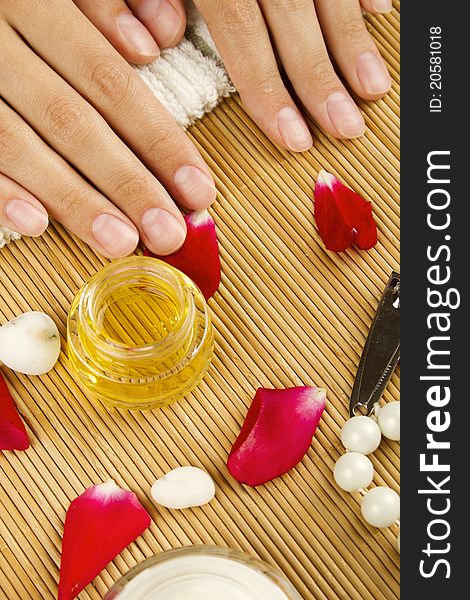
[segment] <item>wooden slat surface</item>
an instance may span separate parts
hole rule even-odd
[[[234,96],[191,129],[190,133],[217,177],[219,196],[213,210],[218,229],[223,270],[221,289],[210,302],[216,331],[216,353],[211,369],[199,389],[179,403],[159,411],[140,413],[110,412],[84,395],[74,379],[64,352],[52,373],[31,379],[2,368],[30,432],[32,447],[26,452],[0,454],[0,599],[54,599],[57,587],[62,527],[67,504],[90,485],[110,478],[136,492],[153,517],[152,527],[123,552],[79,597],[97,600],[119,576],[142,559],[169,548],[202,543],[239,548],[280,566],[305,599],[385,600],[399,598],[399,557],[395,548],[397,528],[378,530],[366,526],[359,513],[359,496],[340,492],[332,481],[332,466],[343,450],[339,438],[359,357],[379,298],[392,269],[399,269],[399,107],[398,84],[399,54],[399,2],[395,2],[395,11],[389,16],[368,17],[368,26],[389,65],[394,80],[393,91],[381,102],[361,105],[369,130],[363,139],[346,142],[331,140],[316,130],[315,148],[300,157],[275,148],[251,122]],[[256,388],[310,384],[327,387],[329,402],[312,447],[300,465],[285,476],[257,489],[244,488],[230,477],[224,464]],[[58,226],[51,226],[42,239],[22,239],[0,251],[0,323],[26,310],[44,310],[55,319],[64,340],[67,310],[76,291],[105,261]],[[338,255],[325,252],[314,225],[312,192],[316,175],[321,168],[331,171],[372,202],[379,231],[379,245],[367,253],[352,250]],[[152,481],[170,469],[186,463],[207,469],[217,483],[217,499],[206,507],[183,511],[158,510],[149,500]],[[372,458],[376,471],[374,482],[399,489],[399,445],[384,440]],[[384,397],[388,401],[399,398],[399,378],[395,373]]]

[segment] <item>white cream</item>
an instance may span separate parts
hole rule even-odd
[[[119,595],[119,600],[269,600],[288,600],[287,595],[280,589],[276,583],[264,574],[238,561],[223,557],[211,556],[181,556],[149,567],[134,578]]]

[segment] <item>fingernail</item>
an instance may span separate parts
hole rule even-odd
[[[22,199],[11,199],[5,203],[4,208],[5,214],[19,233],[30,236],[40,236],[48,226],[48,217],[46,212]]]
[[[138,7],[138,16],[144,20],[149,21],[148,25],[151,29],[160,47],[166,47],[171,46],[179,32],[182,24],[181,18],[176,10],[168,0],[143,0]]]
[[[129,255],[135,248],[139,240],[138,232],[132,227],[114,215],[106,214],[100,214],[94,220],[91,228],[94,239],[102,249],[104,254],[111,258],[123,257]]]
[[[356,66],[356,72],[359,80],[365,92],[372,95],[382,94],[388,91],[391,85],[391,79],[387,69],[382,60],[378,58],[373,52],[368,52],[359,56]]]
[[[327,111],[333,125],[340,134],[347,138],[353,138],[361,136],[365,131],[365,123],[363,118],[357,107],[351,98],[343,92],[334,92],[327,98]]]
[[[154,39],[143,24],[131,14],[127,12],[122,12],[117,17],[117,23],[122,34],[125,38],[135,49],[138,53],[144,56],[157,56],[159,53],[159,49]]]
[[[150,208],[145,211],[142,217],[141,222],[142,227],[152,246],[150,249],[155,253],[161,255],[170,254],[178,249],[184,241],[186,234],[183,224],[174,216],[166,210],[158,208]]]
[[[278,126],[279,132],[285,144],[293,151],[302,152],[308,150],[313,145],[313,140],[307,125],[301,115],[294,109],[290,107],[285,107],[280,110],[278,114]]]
[[[393,10],[392,0],[374,0],[374,3],[373,3],[375,11],[379,12],[380,13],[387,13]]]
[[[174,185],[182,196],[184,196],[187,203],[191,208],[200,209],[205,208],[214,202],[216,195],[216,188],[212,177],[200,170],[199,168],[191,166],[182,166],[176,172],[173,178]]]

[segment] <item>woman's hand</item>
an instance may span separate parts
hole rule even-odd
[[[160,49],[171,47],[177,44],[183,36],[186,25],[186,18],[184,0],[74,0],[76,4],[121,54],[125,58],[130,62],[138,64],[148,63],[157,57]]]
[[[38,235],[47,227],[48,215],[58,220],[91,246],[108,257],[120,257],[133,252],[139,238],[157,255],[174,252],[185,240],[185,222],[172,199],[191,209],[207,207],[215,198],[214,181],[198,152],[121,55],[114,49],[71,0],[3,0],[0,4],[0,224],[26,235]],[[163,43],[169,43],[169,26],[152,32]],[[150,32],[147,37],[149,57],[159,52]],[[175,41],[184,29],[184,14],[180,8],[179,33],[175,33]],[[132,46],[132,27],[128,27],[125,37]],[[111,6],[109,2],[96,3],[89,1],[80,4]],[[129,16],[121,20],[123,25],[133,23]]]
[[[277,55],[298,97],[307,110],[325,131],[337,138],[353,138],[362,135],[365,129],[363,117],[337,74],[332,61],[354,92],[364,99],[373,100],[380,98],[390,89],[391,80],[386,67],[364,23],[361,8],[370,12],[388,12],[392,10],[392,0],[194,0],[205,19],[230,75],[249,113],[268,136],[280,145],[295,151],[304,151],[312,145],[312,138],[305,122],[281,79],[276,59]],[[156,40],[162,47],[175,44],[182,36],[183,10],[182,0],[127,0],[127,4],[139,22],[132,21],[141,34],[140,41],[144,46]],[[127,59],[139,62],[149,62],[143,54],[138,57],[123,46],[117,22],[128,9],[123,0],[77,0],[75,1]]]
[[[194,0],[206,21],[231,77],[246,107],[255,121],[272,140],[291,150],[302,151],[311,147],[312,138],[302,117],[281,78],[275,56],[276,51],[299,99],[318,124],[328,133],[339,138],[352,138],[362,135],[365,129],[364,120],[355,103],[336,73],[330,55],[352,90],[362,98],[370,100],[378,99],[390,89],[391,81],[388,71],[364,23],[361,8],[383,12],[392,10],[391,0],[347,0]]]

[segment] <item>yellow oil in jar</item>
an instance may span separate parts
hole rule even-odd
[[[99,272],[80,290],[71,307],[68,324],[68,347],[70,360],[79,378],[95,396],[110,405],[131,409],[153,408],[171,402],[186,394],[198,384],[209,365],[213,349],[213,334],[206,303],[201,293],[191,280],[169,265],[149,257],[133,257],[112,263]]]

